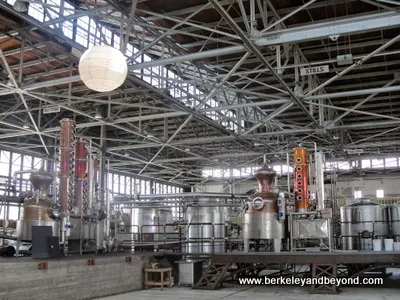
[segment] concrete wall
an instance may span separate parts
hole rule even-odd
[[[0,260],[0,299],[4,300],[13,299],[23,300],[27,299],[31,300],[64,299],[89,299],[138,290],[143,289],[143,269],[148,257],[143,255],[132,255],[132,262],[128,263],[124,260],[128,255],[97,257],[95,256],[88,256],[77,258],[49,259],[37,260],[29,258],[5,258]],[[48,261],[48,270],[39,270],[37,267],[38,263]],[[86,263],[91,258],[95,258],[95,265],[90,266]]]

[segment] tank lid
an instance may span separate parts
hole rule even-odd
[[[37,190],[48,190],[54,179],[54,177],[52,173],[45,171],[44,171],[43,167],[38,171],[30,174],[30,180],[34,189]]]
[[[360,198],[362,199],[358,199],[358,201],[352,204],[349,205],[352,206],[358,206],[373,205],[375,206],[380,205],[380,204],[373,201],[372,199],[368,198]]]
[[[259,175],[271,175],[275,176],[276,175],[276,171],[275,170],[271,168],[266,165],[263,166],[259,169],[254,172],[254,176]]]

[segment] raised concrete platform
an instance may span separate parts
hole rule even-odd
[[[212,254],[211,257],[212,262],[217,263],[284,263],[307,264],[322,264],[326,263],[333,264],[360,264],[375,263],[400,265],[400,252],[393,252],[355,251],[339,251],[329,252],[283,252],[279,253],[257,252],[248,252],[250,253],[239,252]]]
[[[98,256],[92,255],[54,259],[10,258],[4,258],[0,259],[0,299],[5,300],[22,300],[27,299],[32,300],[36,299],[40,300],[53,299],[90,299],[139,290],[143,289],[143,268],[148,260],[148,258],[155,253],[147,254],[122,254]]]

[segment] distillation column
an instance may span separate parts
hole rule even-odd
[[[308,178],[308,154],[306,148],[293,148],[294,160],[294,186],[295,200],[296,212],[308,212],[308,183],[309,185]]]
[[[85,190],[85,186],[86,180],[85,178],[87,166],[87,156],[86,141],[82,140],[76,141],[75,166],[75,199],[74,204],[77,209],[77,213],[80,215],[86,212],[88,208]]]
[[[74,189],[75,157],[75,121],[65,118],[60,121],[60,168],[59,179],[60,183],[59,190],[59,194],[62,216],[62,230],[61,243],[64,243],[64,254],[68,256],[68,237],[70,233],[70,225],[69,216],[73,208],[74,198]]]

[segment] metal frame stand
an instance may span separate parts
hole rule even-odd
[[[312,264],[312,277],[313,283],[311,286],[310,294],[337,294],[339,291],[335,281],[333,284],[329,283],[325,283],[324,280],[326,278],[332,279],[333,278],[337,278],[337,264]],[[314,281],[317,281],[321,278],[321,283],[317,282],[316,284]]]
[[[195,285],[194,288],[197,289],[216,289],[222,287],[223,279],[231,264],[230,263],[226,264],[222,264],[212,263],[211,264],[203,274],[200,279]]]

